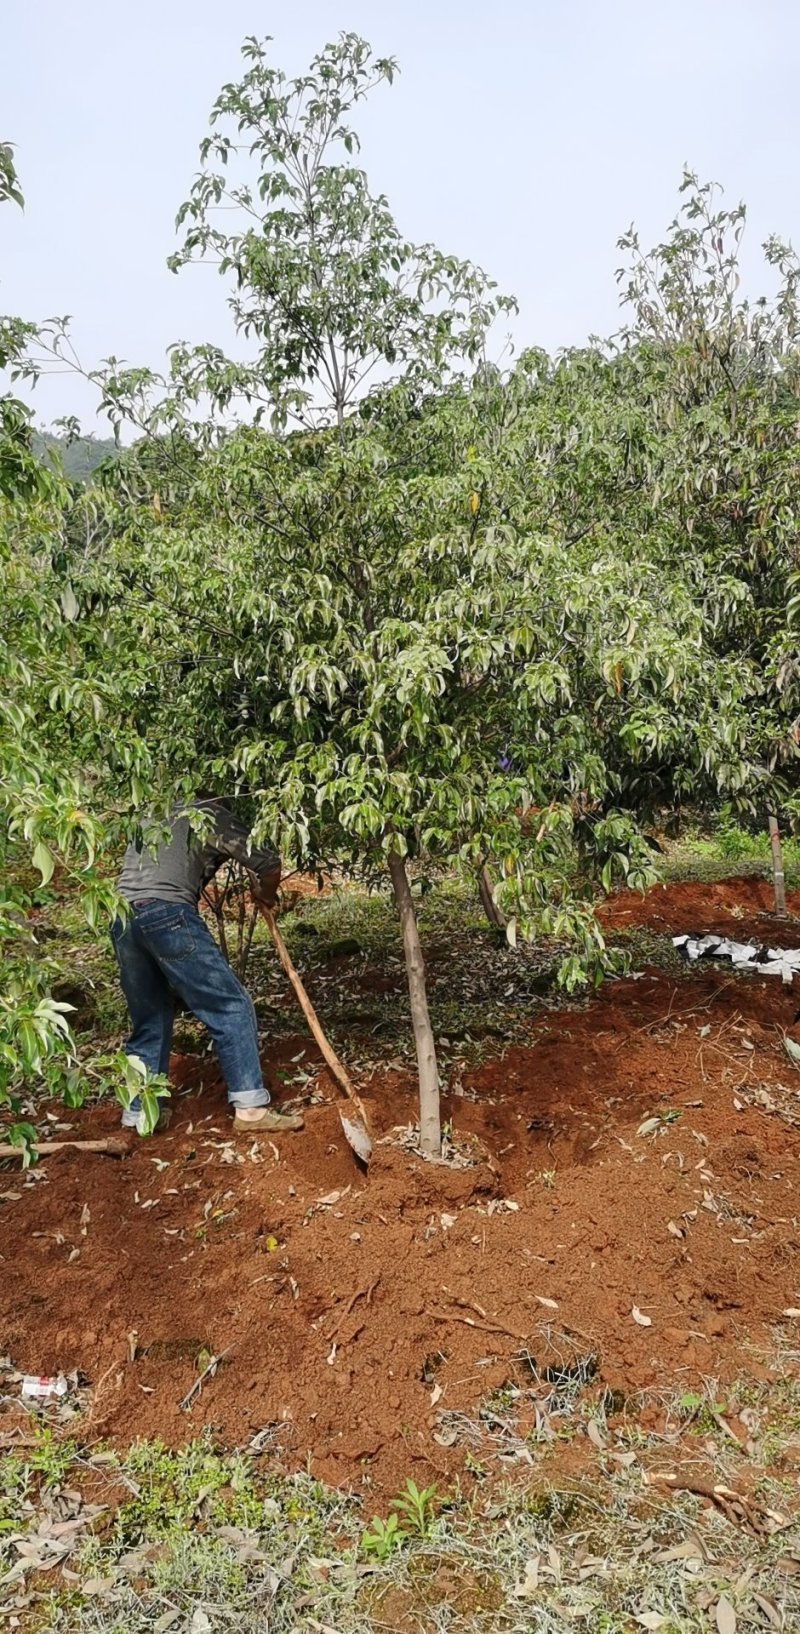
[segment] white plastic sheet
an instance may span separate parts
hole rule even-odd
[[[673,936],[673,944],[690,963],[705,958],[730,962],[735,969],[747,970],[762,974],[779,976],[785,985],[791,985],[794,976],[800,974],[800,949],[776,949],[756,943],[743,943],[708,933],[697,933]]]

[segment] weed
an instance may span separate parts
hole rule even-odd
[[[401,1493],[392,1500],[386,1521],[375,1515],[370,1526],[362,1535],[361,1546],[364,1552],[383,1562],[395,1551],[410,1540],[425,1541],[433,1534],[436,1517],[436,1488],[433,1484],[421,1491],[410,1477]]]
[[[401,1528],[397,1514],[392,1511],[384,1522],[379,1516],[373,1517],[370,1527],[364,1531],[361,1541],[361,1547],[364,1553],[372,1556],[380,1562],[385,1562],[393,1552],[407,1541],[409,1534]]]
[[[424,1540],[430,1536],[435,1525],[437,1492],[436,1485],[431,1485],[421,1491],[413,1480],[409,1478],[403,1490],[391,1503],[390,1507],[401,1519],[408,1536]]]

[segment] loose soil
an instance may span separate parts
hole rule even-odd
[[[380,1142],[367,1177],[359,1170],[341,1133],[333,1085],[320,1071],[302,1135],[232,1140],[221,1088],[207,1059],[174,1059],[175,1115],[169,1133],[136,1144],[125,1162],[67,1150],[42,1162],[27,1185],[8,1165],[0,1176],[2,1239],[0,1346],[26,1372],[82,1371],[92,1391],[79,1433],[124,1444],[154,1434],[175,1445],[208,1425],[223,1442],[279,1453],[285,1468],[306,1468],[323,1481],[386,1496],[411,1476],[419,1483],[471,1478],[470,1432],[492,1395],[510,1384],[521,1388],[520,1435],[536,1422],[531,1390],[543,1401],[563,1368],[612,1410],[658,1422],[657,1402],[742,1375],[763,1379],[776,1328],[787,1329],[797,1351],[797,1322],[784,1312],[800,1307],[800,1073],[782,1047],[800,1001],[778,981],[703,965],[679,976],[651,969],[612,983],[575,1009],[532,1008],[529,1043],[469,1072],[442,1108],[465,1166],[423,1163],[402,1141],[414,1114],[412,1083],[401,1071],[384,1070],[360,1086]],[[794,946],[800,926],[768,919],[769,887],[758,880],[661,888],[646,899],[618,896],[605,916],[608,924],[678,930],[721,930]],[[107,1103],[70,1116],[81,1139],[115,1131],[115,1109]],[[225,1357],[187,1412],[179,1404],[212,1354]],[[311,1045],[300,1035],[267,1064],[274,1077]],[[0,1419],[3,1431],[19,1421],[13,1403]]]

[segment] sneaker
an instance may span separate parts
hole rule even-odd
[[[258,1109],[258,1117],[250,1120],[244,1120],[235,1115],[233,1125],[234,1132],[242,1134],[277,1133],[302,1130],[304,1126],[303,1114],[283,1113],[270,1105]]]

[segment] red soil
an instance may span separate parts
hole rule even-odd
[[[800,1075],[782,1049],[780,1031],[791,1027],[798,999],[777,981],[703,966],[684,981],[657,973],[609,984],[583,1008],[532,1015],[531,1042],[465,1076],[465,1094],[444,1102],[444,1114],[478,1160],[468,1169],[427,1164],[396,1144],[379,1145],[367,1177],[359,1171],[342,1136],[332,1086],[321,1076],[329,1102],[308,1107],[306,1132],[270,1142],[231,1141],[221,1088],[197,1059],[175,1060],[176,1112],[170,1133],[136,1145],[126,1162],[66,1150],[39,1165],[45,1176],[26,1188],[6,1168],[0,1186],[21,1194],[1,1204],[0,1348],[28,1372],[81,1368],[94,1388],[90,1433],[123,1443],[145,1434],[177,1443],[207,1424],[228,1444],[243,1444],[272,1424],[286,1463],[334,1483],[394,1492],[408,1476],[446,1482],[464,1470],[465,1447],[437,1442],[441,1411],[476,1415],[482,1399],[504,1382],[532,1382],[518,1353],[526,1350],[540,1365],[597,1354],[594,1390],[672,1394],[754,1373],[786,1308],[800,1306]],[[642,900],[619,897],[607,917],[681,929],[745,928],[730,910],[742,905],[752,917],[768,904],[767,887],[751,881],[706,887],[676,886]],[[413,1118],[412,1085],[388,1070],[361,1087],[379,1136]],[[201,1348],[227,1356],[188,1414],[179,1408]],[[113,1132],[115,1108],[105,1105],[74,1116],[81,1137]],[[639,1136],[641,1122],[661,1112],[681,1115]],[[282,1050],[284,1065],[306,1044],[300,1038]],[[759,920],[759,935],[774,941],[774,925]]]

